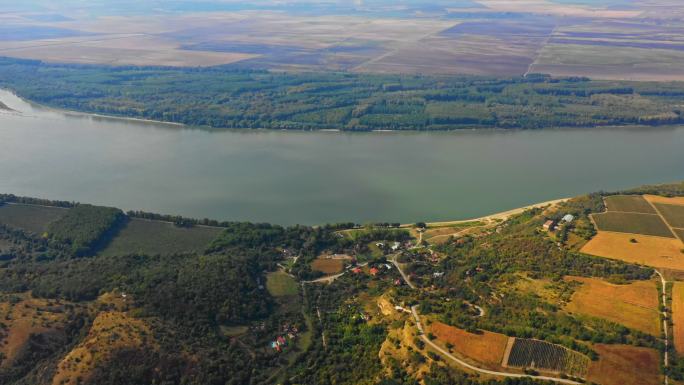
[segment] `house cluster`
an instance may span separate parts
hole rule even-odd
[[[297,338],[299,332],[297,327],[287,324],[283,326],[284,333],[278,336],[277,336],[275,340],[271,342],[271,347],[278,352],[282,352],[283,348],[289,345],[289,343]]]
[[[542,226],[545,231],[555,231],[559,230],[562,225],[571,223],[574,219],[575,219],[573,215],[569,214],[567,214],[562,217],[560,221],[555,221],[557,220],[551,219],[547,220]]]

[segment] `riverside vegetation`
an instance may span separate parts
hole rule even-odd
[[[28,60],[0,58],[0,87],[7,88],[32,101],[54,107],[92,113],[156,120],[217,128],[237,128],[375,130],[446,130],[462,128],[540,128],[573,126],[580,127],[619,125],[667,125],[683,123],[684,83],[668,83],[613,81],[596,81],[585,78],[554,78],[539,74],[507,78],[465,76],[399,75],[364,74],[326,72],[286,73],[231,68],[227,66],[203,68],[137,67],[52,64]]]

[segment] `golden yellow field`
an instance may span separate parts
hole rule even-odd
[[[638,281],[625,285],[615,285],[599,279],[579,277],[568,277],[564,279],[583,283],[574,293],[570,301],[564,309],[569,312],[602,318],[656,336],[660,333],[658,306],[658,294],[655,281]]]
[[[678,205],[684,205],[684,197],[665,197],[653,195],[648,195],[648,194],[643,197],[648,201],[652,203],[660,203]]]
[[[636,263],[658,268],[667,268],[677,270],[684,270],[684,254],[682,251],[684,244],[676,238],[665,238],[633,234],[604,232],[600,231],[597,235],[582,248],[581,252],[602,257],[620,260],[631,263]],[[637,243],[632,243],[630,239],[635,239]]]
[[[659,385],[661,381],[659,364],[660,360],[659,354],[655,349],[623,345],[609,345],[597,344],[592,347],[600,356],[598,361],[592,361],[589,368],[587,380],[602,385]]]
[[[470,333],[464,330],[439,322],[434,322],[430,327],[430,331],[443,343],[450,343],[454,345],[453,350],[464,356],[468,357],[488,367],[496,367],[500,365],[508,342],[508,337],[502,334],[485,331],[480,334]]]
[[[672,291],[672,306],[673,328],[673,334],[674,345],[678,353],[684,353],[684,282],[675,282]]]

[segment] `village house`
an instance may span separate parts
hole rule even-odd
[[[551,230],[555,227],[555,223],[557,223],[553,220],[547,220],[543,225],[543,229],[547,231],[549,231]]]

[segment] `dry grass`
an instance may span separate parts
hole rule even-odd
[[[57,385],[68,385],[80,383],[79,378],[86,380],[97,365],[108,360],[115,351],[124,348],[138,348],[155,349],[155,344],[149,340],[151,334],[148,325],[142,320],[129,317],[124,312],[103,312],[98,315],[84,340],[66,355],[58,365],[52,384]]]
[[[28,294],[5,295],[0,304],[0,319],[8,327],[4,330],[0,328],[0,352],[5,358],[0,367],[10,367],[29,339],[30,335],[43,333],[61,329],[66,321],[66,316],[61,305],[57,305],[51,301],[33,298]],[[10,297],[15,297],[19,301],[14,303],[9,301]]]
[[[667,225],[659,215],[651,214],[632,213],[624,212],[605,212],[607,213],[592,214],[592,218],[596,224],[599,230],[617,232],[639,234],[666,237],[673,237],[672,233]]]
[[[325,274],[336,274],[342,271],[344,267],[344,262],[342,259],[324,258],[317,258],[312,262],[311,266],[312,270],[321,272]]]
[[[600,356],[599,361],[593,361],[590,365],[587,380],[596,383],[603,385],[659,385],[661,382],[660,370],[659,366],[660,358],[659,354],[655,349],[622,345],[609,345],[597,344],[592,347]]]
[[[684,205],[684,197],[665,197],[654,195],[649,195],[647,194],[643,196],[646,200],[652,203],[659,203],[675,205]]]
[[[564,309],[569,312],[602,318],[656,336],[660,333],[658,306],[658,294],[655,281],[639,281],[625,285],[615,285],[599,279],[579,277],[566,277],[566,280],[580,281],[582,284],[574,293],[570,301]]]
[[[428,329],[443,343],[450,343],[454,345],[453,350],[461,355],[469,358],[480,363],[489,368],[493,368],[500,367],[508,341],[508,337],[502,334],[484,331],[480,334],[470,333],[464,330],[438,322],[433,322]]]
[[[614,196],[609,196],[605,198],[605,201],[608,211],[633,212],[652,214],[656,214],[656,212],[653,208],[642,196],[636,195],[618,195]]]
[[[672,238],[653,237],[634,234],[604,232],[600,232],[580,250],[584,253],[614,259],[660,268],[665,268],[684,271],[684,245],[679,240]],[[631,239],[637,240],[632,244]]]
[[[672,291],[672,304],[673,326],[673,331],[674,335],[673,337],[674,345],[678,353],[680,354],[684,353],[684,282],[675,282]]]

